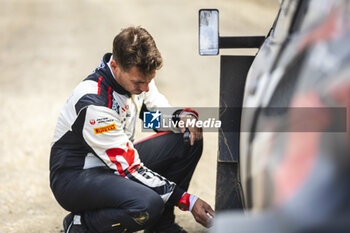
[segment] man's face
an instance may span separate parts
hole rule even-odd
[[[117,82],[120,85],[126,90],[132,94],[142,94],[140,93],[149,91],[149,84],[156,74],[156,73],[155,69],[151,74],[147,76],[140,72],[136,66],[131,67],[129,71],[123,71],[119,65],[113,60],[111,62],[111,68]]]

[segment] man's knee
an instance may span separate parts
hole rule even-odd
[[[131,216],[133,221],[138,225],[140,229],[143,229],[149,226],[154,224],[160,217],[162,214],[164,207],[164,203],[163,201],[158,194],[154,193],[150,194],[152,195],[148,194],[143,195],[142,202],[142,204],[138,205],[139,207],[134,209],[130,209],[129,211],[129,215]]]
[[[139,195],[136,198],[127,200],[129,206],[124,206],[124,208],[112,208],[95,210],[85,211],[84,214],[84,222],[90,231],[96,233],[104,232],[107,233],[111,233],[124,232],[126,228],[127,232],[133,232],[141,230],[146,228],[154,224],[160,217],[163,211],[164,205],[163,201],[158,194],[150,190],[137,194]]]
[[[191,156],[198,161],[200,158],[202,154],[203,148],[203,139],[195,141],[194,145],[189,148],[189,152],[188,152],[190,155]]]
[[[197,140],[195,141],[193,145],[185,144],[184,137],[183,139],[183,134],[179,133],[178,134],[174,134],[176,138],[176,147],[178,147],[183,148],[184,152],[184,156],[187,158],[188,156],[192,156],[198,158],[198,160],[201,156],[203,149],[203,139]]]

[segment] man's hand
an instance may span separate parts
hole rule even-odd
[[[191,122],[194,120],[196,123],[197,119],[192,115],[186,115],[180,120],[184,122],[184,126],[188,125],[190,127],[186,127],[189,129],[191,136],[191,143],[190,141],[191,146],[193,146],[195,141],[200,140],[203,138],[202,128],[197,128],[195,123],[193,128],[191,125],[192,124],[188,124],[185,122]],[[186,128],[184,127],[180,127],[180,131],[183,133],[185,132]]]
[[[195,203],[192,210],[192,214],[197,222],[206,227],[210,227],[211,225],[212,218],[214,218],[215,213],[209,204],[199,198],[198,199]]]

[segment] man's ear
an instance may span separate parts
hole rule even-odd
[[[117,62],[113,59],[112,59],[110,64],[112,69],[114,70],[117,69],[118,65],[119,66]]]

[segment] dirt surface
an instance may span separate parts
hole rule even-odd
[[[59,111],[73,88],[98,65],[103,54],[111,50],[112,39],[121,29],[131,25],[143,25],[154,37],[165,61],[164,66],[158,73],[156,80],[159,88],[174,106],[217,107],[219,102],[219,56],[201,58],[198,54],[198,9],[203,8],[217,8],[220,12],[220,35],[266,35],[277,13],[278,1],[228,0],[175,0],[130,1],[112,0],[62,0],[58,1],[44,0],[0,0],[0,71],[0,107],[0,233],[58,233],[61,227],[62,219],[67,213],[56,202],[49,188],[49,155],[50,145]],[[204,153],[193,177],[189,192],[197,195],[214,206],[215,194],[217,143],[217,133],[205,133],[204,138],[205,142]],[[205,232],[205,229],[195,222],[190,213],[177,211],[177,221],[190,232]],[[146,136],[146,133],[139,133],[140,137]]]

